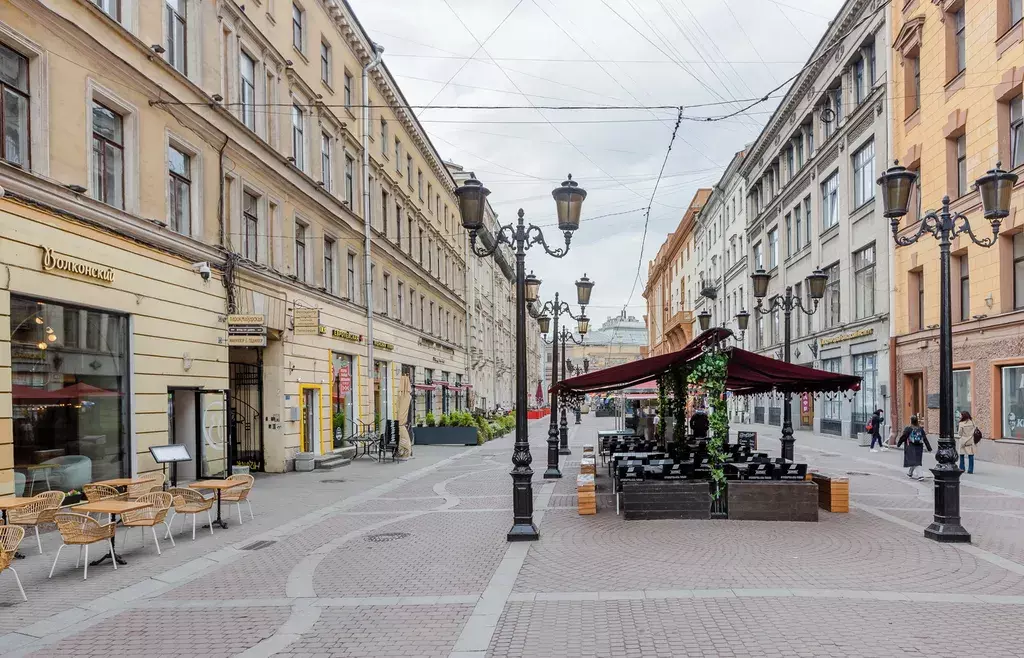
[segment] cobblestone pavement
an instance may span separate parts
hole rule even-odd
[[[84,582],[66,550],[51,580],[46,578],[60,539],[54,532],[44,533],[42,557],[30,541],[22,546],[28,557],[15,563],[30,599],[22,604],[9,575],[0,574],[0,654],[15,656],[353,656],[434,656],[458,658],[497,656],[1000,656],[1021,655],[1024,638],[1024,480],[1017,471],[999,471],[964,483],[962,507],[973,545],[941,545],[923,538],[921,530],[931,519],[931,486],[906,479],[894,454],[872,454],[848,441],[797,434],[797,456],[815,467],[850,475],[853,507],[848,515],[823,513],[817,524],[722,521],[624,521],[602,492],[597,516],[578,516],[574,486],[582,446],[613,421],[591,417],[569,428],[573,454],[562,459],[562,480],[544,480],[546,420],[531,422],[536,521],[541,541],[509,545],[504,538],[511,524],[510,436],[476,448],[423,446],[409,463],[377,464],[365,459],[337,471],[259,477],[252,497],[256,518],[211,534],[176,533],[177,545],[157,556],[152,545],[119,535],[118,546],[130,564],[117,570],[102,564]],[[772,429],[761,427],[761,449],[778,450]]]

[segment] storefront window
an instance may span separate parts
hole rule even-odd
[[[433,412],[434,408],[433,403],[433,390],[425,390],[424,410],[424,414]],[[434,372],[433,369],[425,369],[425,373],[424,380],[425,384],[429,385],[433,384],[433,376]]]
[[[875,353],[852,355],[852,366],[853,374],[862,378],[860,390],[856,392],[853,402],[851,414],[852,432],[862,432],[876,409],[880,408],[876,397],[877,383],[877,359]]]
[[[332,435],[338,448],[338,430],[341,430],[342,437],[347,437],[356,433],[355,426],[356,419],[353,404],[354,398],[353,383],[354,361],[352,356],[345,354],[333,353],[332,407]]]
[[[1003,438],[1024,438],[1024,366],[1002,368],[1002,390]]]
[[[450,409],[450,399],[451,393],[449,389],[446,385],[442,385],[441,394],[442,392],[442,414],[448,414]],[[442,379],[445,384],[449,383],[449,372],[442,372]]]
[[[374,419],[376,429],[380,430],[382,427],[381,421],[390,419],[389,387],[389,364],[386,362],[374,360],[374,387],[373,391],[375,416]]]
[[[822,418],[826,420],[841,420],[841,399],[837,396],[832,396],[825,396],[822,401]],[[828,372],[837,373],[841,373],[841,358],[823,359],[821,369]]]
[[[971,370],[958,370],[953,372],[954,404],[954,429],[959,421],[961,411],[967,411],[973,415],[971,400]]]
[[[49,489],[80,490],[83,485],[94,481],[126,476],[129,466],[127,316],[101,311],[41,301],[12,295],[10,325],[13,419],[13,442],[16,476],[15,495],[33,495]]]

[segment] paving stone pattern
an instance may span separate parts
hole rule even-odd
[[[45,578],[59,542],[54,532],[44,536],[44,556],[35,555],[32,541],[22,545],[30,557],[15,563],[31,601],[22,604],[8,575],[0,575],[0,654],[15,656],[324,656],[449,656],[455,658],[494,656],[1020,656],[1024,638],[1019,621],[1024,612],[1024,479],[1016,472],[993,470],[963,483],[964,524],[974,533],[974,545],[966,549],[927,541],[919,529],[931,520],[931,482],[907,481],[895,454],[871,454],[848,441],[798,435],[797,456],[850,477],[853,508],[849,514],[821,513],[819,523],[712,521],[626,521],[616,514],[605,470],[598,475],[599,514],[581,517],[576,511],[575,480],[582,446],[615,421],[589,416],[581,426],[570,425],[569,441],[574,454],[562,462],[563,479],[545,482],[547,419],[530,424],[539,542],[509,545],[504,539],[511,522],[510,435],[477,448],[424,446],[410,462],[380,464],[364,459],[335,472],[259,476],[252,497],[257,520],[192,538],[185,533],[159,557],[135,535],[124,553],[130,565],[115,572],[108,564],[91,569],[88,582],[74,568],[74,553],[66,550],[52,580]],[[240,550],[257,539],[274,541],[258,551]],[[762,431],[761,450],[778,450]]]

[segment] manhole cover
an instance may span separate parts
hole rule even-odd
[[[821,456],[826,457],[837,457],[842,456],[838,453],[823,452],[822,454],[821,452]]]
[[[853,471],[849,471],[845,473],[848,475],[859,476],[868,476],[872,475],[870,473]]]
[[[378,543],[399,540],[406,538],[411,535],[410,533],[402,532],[394,532],[390,533],[383,533],[366,536],[367,541]]]
[[[261,549],[274,544],[276,542],[272,540],[260,540],[248,545],[241,548],[241,550],[250,551],[260,550]]]
[[[332,484],[343,483],[347,481],[343,479],[342,479],[324,479],[319,481],[322,483],[328,483]]]

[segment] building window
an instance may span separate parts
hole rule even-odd
[[[955,69],[954,76],[965,71],[966,65],[965,16],[965,5],[953,13],[953,29],[955,56]]]
[[[420,294],[419,304],[418,329],[423,330],[426,322],[424,314],[425,304],[425,296]]]
[[[418,261],[421,266],[423,263],[424,241],[422,228],[418,228],[418,240],[419,256]]]
[[[753,250],[753,254],[754,266],[755,270],[764,268],[762,248],[762,244],[759,242],[754,245]]]
[[[787,147],[786,151],[787,173],[789,178],[792,178],[796,172],[795,153],[792,145]]]
[[[387,192],[381,189],[381,218],[382,234],[386,236],[387,234],[387,226],[389,222],[388,208],[389,206],[389,196]]]
[[[865,79],[865,60],[859,57],[853,65],[853,80],[855,104],[860,105],[866,96]]]
[[[183,235],[191,235],[191,157],[171,145],[168,149],[169,195],[170,214],[169,229]]]
[[[400,322],[404,321],[404,284],[401,282],[399,282],[397,288],[397,318]]]
[[[1016,168],[1024,164],[1024,106],[1024,96],[1018,95],[1010,101],[1009,105],[1010,113],[1010,135],[1011,157],[1011,168]]]
[[[1024,367],[1003,367],[1001,371],[1002,379],[1002,438],[1013,438],[1017,439],[1024,438]]]
[[[821,184],[822,202],[822,221],[823,231],[838,225],[839,217],[839,192],[838,188],[839,178],[839,172],[837,171],[831,175]]]
[[[841,396],[823,396],[824,400],[821,400],[822,410],[822,418],[825,420],[841,420]],[[837,358],[823,359],[821,363],[821,369],[827,372],[838,373],[842,373],[842,359],[838,357]]]
[[[873,87],[877,79],[876,58],[874,35],[872,35],[871,40],[864,47],[865,54],[868,64],[868,81],[869,89]]]
[[[357,301],[356,292],[356,277],[355,254],[351,252],[348,252],[347,257],[347,296],[349,300],[353,302]]]
[[[772,320],[771,330],[772,328],[772,344],[778,344],[782,342],[783,338],[780,324],[781,316],[781,311],[779,308],[775,308],[772,312],[771,316]]]
[[[1009,24],[1011,27],[1017,24],[1022,19],[1022,6],[1024,3],[1022,0],[1008,0],[1009,6]]]
[[[924,321],[924,305],[925,301],[924,278],[923,268],[909,273],[909,289],[911,294],[910,307],[911,329],[915,331],[920,331],[925,328]]]
[[[390,286],[390,275],[384,272],[383,277],[383,315],[390,315],[391,309]]]
[[[345,71],[344,76],[343,97],[343,101],[346,108],[351,108],[352,104],[352,87],[353,79],[351,75],[348,71]]]
[[[967,161],[966,134],[956,137],[955,144],[956,182],[956,190],[958,198],[966,195],[968,190],[967,171]]]
[[[168,63],[182,74],[187,74],[187,41],[186,0],[165,0],[166,14],[166,55]]]
[[[435,304],[432,300],[429,304],[429,333],[433,335],[435,330],[434,319],[435,308]]]
[[[407,216],[407,242],[408,240],[407,248],[407,252],[411,258],[413,251],[412,243],[413,244],[414,221],[411,216]]]
[[[874,198],[875,183],[875,157],[874,140],[871,141],[852,155],[853,171],[853,187],[854,207],[859,208]]]
[[[853,253],[854,280],[855,288],[855,318],[859,319],[869,317],[875,313],[875,246],[871,245]]]
[[[304,152],[305,148],[304,135],[304,115],[303,111],[297,104],[293,104],[292,111],[292,144],[294,163],[297,168],[303,171],[305,170],[305,165]]]
[[[96,199],[118,208],[124,209],[124,132],[122,116],[94,100],[92,110],[93,188]]]
[[[324,274],[323,272],[324,287],[329,294],[336,294],[335,254],[336,246],[335,240],[326,236],[324,239],[324,259],[323,264]]]
[[[755,308],[757,340],[757,345],[759,349],[763,349],[768,346],[765,340],[764,323],[764,315]]]
[[[804,165],[804,146],[802,134],[794,140],[794,146],[796,162],[796,166],[798,170]],[[732,210],[731,215],[728,219],[728,223],[731,224],[735,221],[736,215],[735,199],[732,202]]]
[[[802,334],[802,324],[799,317],[803,313],[798,313],[795,318],[795,322],[793,326],[796,337],[800,337]],[[794,284],[794,300],[802,300],[802,282],[798,282]]]
[[[824,303],[824,322],[826,328],[836,327],[840,325],[840,303],[841,299],[840,294],[840,270],[839,263],[835,263],[824,270],[828,278],[826,284]]]
[[[331,136],[327,133],[323,131],[321,142],[321,174],[323,186],[329,192],[333,190],[332,161],[332,153]]]
[[[786,248],[787,258],[794,253],[793,243],[792,220],[792,215],[788,212],[785,217],[786,235]]]
[[[94,4],[116,21],[121,22],[121,4],[120,0],[92,0],[93,4]]]
[[[427,197],[426,202],[427,200],[428,211],[433,212],[434,208],[433,209],[432,203],[433,191],[432,184],[428,183],[427,186]]]
[[[295,223],[295,269],[297,280],[305,282],[307,278],[307,266],[306,241],[307,227],[300,223]]]
[[[910,74],[906,76],[906,114],[908,117],[919,110],[921,103],[921,70],[919,53],[907,58],[907,62],[905,68],[909,69]]]
[[[960,310],[960,317],[961,321],[966,321],[970,319],[970,288],[969,265],[968,256],[965,254],[958,258],[959,264],[959,272]]]
[[[243,191],[242,252],[243,257],[255,262],[258,258],[259,211],[259,198],[253,194]]]
[[[344,183],[345,187],[344,191],[345,195],[345,200],[351,210],[354,206],[354,167],[355,165],[353,157],[345,156],[345,179]]]
[[[332,68],[331,49],[330,45],[323,41],[321,42],[320,57],[321,79],[324,84],[331,87],[332,73]]]
[[[401,249],[402,233],[402,209],[400,204],[396,202],[395,207],[396,231],[395,244]]]
[[[424,187],[423,183],[424,179],[422,170],[417,170],[417,182],[418,194],[420,201],[423,201],[424,195]]]
[[[242,122],[251,130],[255,131],[256,126],[255,119],[255,75],[256,61],[245,52],[241,52],[240,57],[240,109]]]
[[[86,483],[129,475],[133,449],[128,428],[131,412],[128,316],[12,295],[10,299],[9,339],[10,377],[14,385],[10,394],[13,434],[7,434],[12,463],[23,465],[41,464],[49,478],[34,485],[63,491],[80,490]],[[86,330],[85,345],[80,339],[83,326]]]
[[[961,411],[966,411],[972,414],[971,370],[957,370],[953,371],[953,386],[954,390],[953,399],[954,406],[953,427],[955,428],[956,424],[959,420]]]
[[[811,240],[812,215],[811,212],[811,196],[805,197],[803,204],[804,208],[805,234],[805,244],[809,245]]]
[[[409,189],[412,189],[413,185],[413,178],[412,174],[413,168],[413,159],[411,155],[406,155],[406,170],[407,184]]]
[[[768,249],[768,266],[769,270],[777,267],[779,261],[778,248],[778,228],[774,227],[767,233]]]
[[[799,204],[793,209],[794,231],[794,253],[799,252],[802,247],[802,208]]]
[[[856,392],[852,403],[852,424],[857,431],[861,431],[879,406],[876,396],[878,374],[877,367],[877,357],[875,353],[855,354],[851,357],[853,374],[862,378],[860,389]]]
[[[1024,233],[1016,233],[1012,239],[1013,261],[1013,287],[1014,309],[1024,308]]]
[[[298,5],[293,3],[292,8],[292,27],[293,47],[300,52],[304,52],[304,33],[305,13]]]
[[[29,60],[22,55],[0,44],[0,121],[3,137],[0,141],[0,153],[5,161],[28,169],[30,165],[29,74]]]
[[[381,118],[380,123],[381,145],[381,153],[386,157],[387,153],[388,135],[388,125],[385,119]]]
[[[843,119],[843,96],[841,83],[829,91],[834,115],[834,121],[833,130],[838,129]]]

